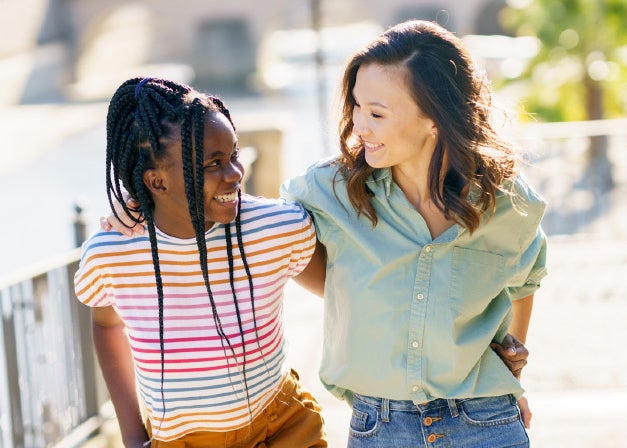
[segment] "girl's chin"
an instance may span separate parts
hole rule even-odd
[[[234,204],[228,203],[231,206],[226,206],[221,203],[218,210],[216,206],[216,208],[212,208],[212,210],[207,210],[205,213],[205,217],[207,221],[211,220],[222,224],[226,224],[232,222],[236,218],[237,214],[237,200]]]

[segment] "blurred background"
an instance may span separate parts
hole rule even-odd
[[[108,209],[104,185],[105,122],[108,99],[121,83],[134,75],[171,78],[222,97],[232,112],[248,169],[246,191],[276,198],[280,183],[322,157],[336,153],[336,100],[340,76],[348,57],[390,25],[413,18],[436,21],[459,35],[493,83],[499,128],[525,151],[525,174],[549,203],[543,226],[549,237],[549,275],[538,294],[527,345],[531,354],[523,379],[535,416],[530,434],[534,447],[622,447],[626,444],[627,357],[613,347],[627,336],[627,92],[627,0],[385,0],[268,0],[106,1],[89,0],[1,0],[0,7],[0,192],[2,210],[0,249],[0,447],[30,447],[119,446],[116,426],[91,348],[88,312],[76,304],[71,285],[81,241],[98,227],[98,217]],[[320,352],[321,301],[290,283],[287,291],[286,310],[292,362],[323,405],[332,448],[345,446],[350,409],[323,390],[316,375]]]

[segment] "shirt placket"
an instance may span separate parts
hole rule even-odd
[[[417,403],[421,403],[428,400],[423,388],[423,344],[427,302],[429,298],[429,285],[431,273],[434,248],[433,244],[426,244],[420,251],[418,257],[416,277],[410,311],[409,329],[407,343],[407,382],[412,400]]]

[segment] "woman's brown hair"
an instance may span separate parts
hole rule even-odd
[[[490,110],[492,106],[492,93],[486,75],[475,66],[459,38],[435,23],[424,21],[409,21],[397,25],[389,29],[364,49],[353,56],[345,70],[342,85],[342,99],[339,131],[341,155],[340,172],[346,181],[349,200],[359,215],[363,213],[375,226],[377,222],[376,212],[370,200],[371,195],[366,185],[366,180],[374,170],[366,162],[362,143],[354,141],[352,116],[355,102],[352,94],[359,68],[368,64],[405,66],[406,70],[406,82],[416,104],[425,115],[434,121],[438,132],[438,139],[429,168],[429,186],[431,198],[448,219],[453,219],[472,232],[479,226],[483,213],[494,210],[497,190],[501,190],[503,181],[515,174],[516,157],[510,144],[499,137],[490,122]],[[470,189],[477,191],[477,195],[467,195]]]

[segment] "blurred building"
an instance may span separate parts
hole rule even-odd
[[[169,0],[3,0],[0,5],[0,80],[18,88],[5,89],[0,95],[0,106],[33,102],[96,99],[106,97],[121,79],[136,75],[141,68],[152,73],[184,81],[193,79],[197,85],[215,84],[221,87],[245,87],[258,67],[259,48],[265,37],[275,30],[310,28],[313,22],[312,7],[319,5],[319,22],[323,27],[369,20],[384,27],[409,18],[422,18],[437,21],[448,28],[461,34],[501,34],[497,16],[506,0],[469,0],[462,2],[451,0],[354,0],[333,1],[315,0],[230,1],[208,0],[188,0],[184,2],[173,2]]]

